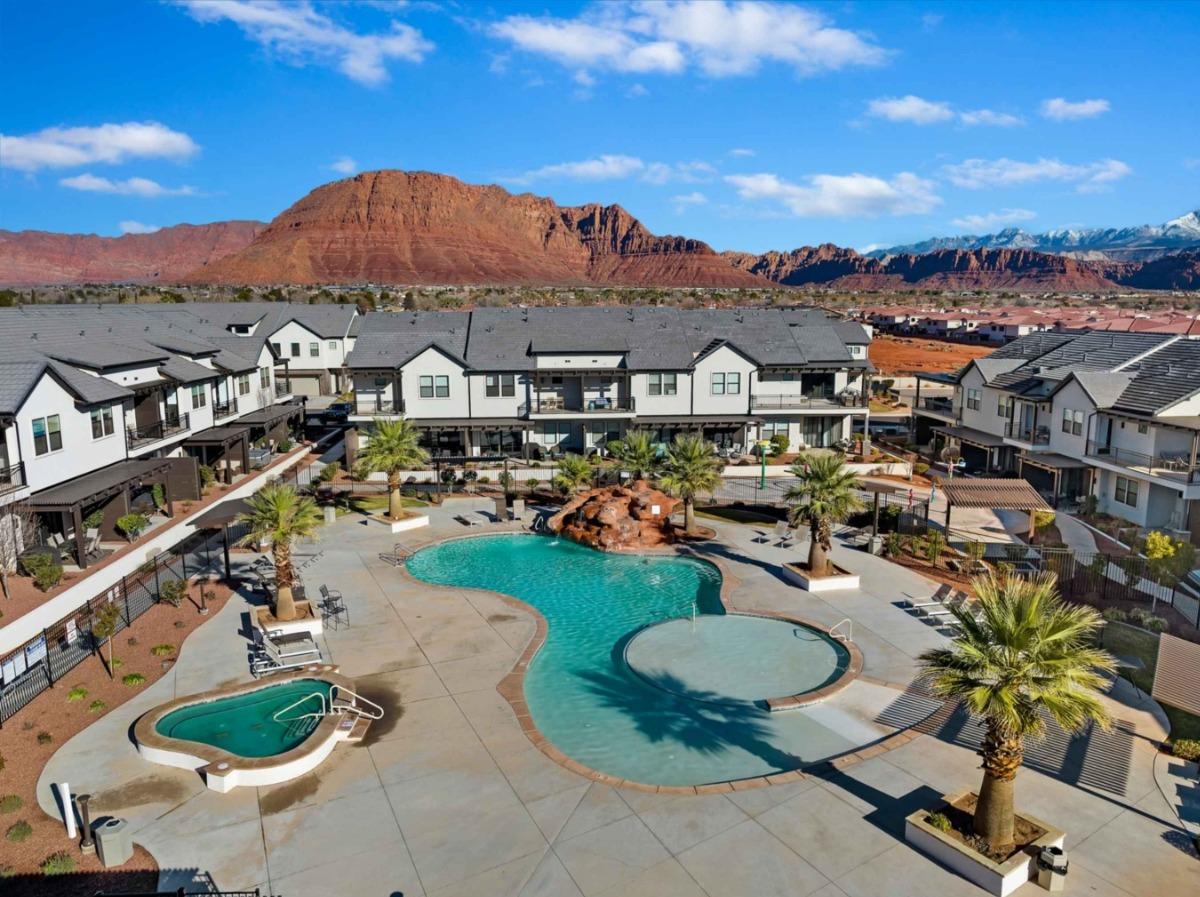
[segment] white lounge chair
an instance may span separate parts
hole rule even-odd
[[[468,514],[464,513],[464,514],[455,515],[454,519],[458,522],[466,526],[471,527],[480,526],[483,520],[473,513]]]
[[[944,617],[953,617],[953,611],[967,607],[972,599],[964,593],[956,591],[942,607],[930,607],[918,609],[918,614],[926,618],[933,619]]]
[[[780,521],[775,525],[774,537],[777,541],[778,547],[788,547],[792,541],[792,531],[789,525],[786,521]]]
[[[918,609],[932,607],[939,607],[951,596],[952,592],[951,588],[947,585],[941,585],[930,599],[922,601],[914,601],[910,599],[906,604],[909,609]]]
[[[251,671],[255,678],[266,673],[295,668],[322,661],[322,656],[320,649],[310,636],[303,638],[288,637],[285,642],[277,635],[267,634],[262,637],[255,655],[251,662]]]

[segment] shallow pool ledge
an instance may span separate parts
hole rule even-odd
[[[332,714],[325,716],[301,744],[283,753],[265,757],[245,757],[208,744],[161,735],[157,728],[159,722],[170,713],[181,708],[250,693],[296,680],[317,678],[353,693],[354,681],[339,674],[337,665],[314,664],[303,668],[180,698],[158,706],[144,714],[135,723],[133,732],[138,752],[143,758],[159,764],[199,772],[209,789],[224,793],[238,786],[265,786],[287,781],[310,772],[329,756],[337,744],[350,738],[353,717]]]

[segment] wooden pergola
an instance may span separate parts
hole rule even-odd
[[[987,478],[961,478],[945,481],[940,485],[947,501],[945,528],[949,533],[952,511],[954,507],[1026,511],[1030,518],[1030,534],[1034,532],[1034,514],[1040,510],[1051,510],[1050,506],[1031,484],[1023,479]]]

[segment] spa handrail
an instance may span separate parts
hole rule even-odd
[[[276,712],[271,719],[276,722],[293,722],[311,717],[322,718],[328,714],[328,710],[325,697],[321,692],[313,692],[306,695],[284,708]],[[309,712],[290,718],[281,719],[280,717],[288,711],[308,701],[313,698],[317,698],[320,702],[321,706],[321,712]]]
[[[829,635],[833,638],[841,638],[848,642],[852,642],[852,629],[853,623],[850,618],[845,618],[830,628]],[[837,630],[844,625],[846,629],[845,633],[839,633]]]
[[[333,685],[330,694],[330,707],[335,707],[336,698],[340,695],[347,695],[353,699],[343,707],[335,709],[351,710],[360,716],[365,716],[371,719],[377,720],[382,718],[384,714],[383,707],[347,688],[337,685]],[[360,701],[363,706],[358,706]]]

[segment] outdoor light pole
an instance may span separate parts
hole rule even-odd
[[[767,447],[771,444],[769,440],[760,440],[756,444],[760,451],[760,479],[758,488],[761,490],[766,490],[766,460],[767,456],[766,451]]]
[[[95,852],[95,845],[92,835],[90,821],[89,802],[92,796],[86,792],[76,796],[82,829],[82,839],[80,847],[83,854],[88,855]]]

